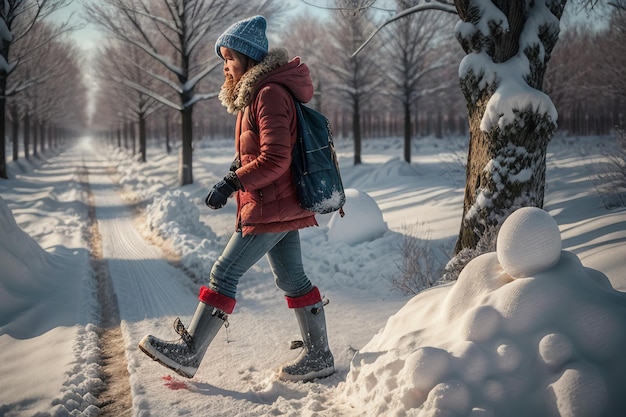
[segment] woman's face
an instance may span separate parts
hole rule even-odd
[[[224,76],[231,82],[235,84],[239,81],[247,69],[248,62],[243,55],[239,54],[232,50],[228,48],[221,46],[220,51],[224,60],[224,64],[223,68]]]

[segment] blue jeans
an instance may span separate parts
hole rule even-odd
[[[214,264],[211,271],[209,287],[218,293],[236,299],[236,291],[239,280],[247,270],[265,255],[267,255],[277,286],[287,297],[298,297],[306,294],[312,290],[313,286],[303,269],[299,232],[293,231],[242,236],[240,231],[234,233],[230,239],[222,254]]]

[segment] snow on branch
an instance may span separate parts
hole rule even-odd
[[[204,94],[194,94],[193,98],[184,104],[184,108],[188,108],[192,106],[198,102],[201,101],[212,99],[217,97],[219,93],[208,93]]]
[[[190,91],[194,89],[198,82],[199,82],[205,77],[217,68],[222,67],[222,61],[218,61],[212,66],[208,66],[202,71],[186,82],[183,88],[186,91]]]
[[[159,94],[156,93],[136,83],[127,79],[121,78],[114,78],[114,82],[125,85],[139,92],[144,94],[165,105],[175,110],[182,111],[184,107],[176,103],[175,103]]]

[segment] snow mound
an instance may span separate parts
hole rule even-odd
[[[562,244],[558,225],[548,213],[541,209],[534,207],[525,207],[517,210],[508,217],[502,225],[497,237],[497,252],[498,260],[506,272],[512,277],[521,278],[529,277],[539,272],[549,269],[557,263],[561,254]]]
[[[569,252],[561,252],[555,266],[526,278],[514,279],[500,263],[498,253],[492,252],[475,258],[462,271],[456,283],[431,289],[414,296],[353,359],[343,392],[360,416],[527,416],[617,416],[626,406],[623,390],[626,360],[622,350],[626,344],[626,294],[614,290],[603,273],[584,267],[576,256]],[[523,211],[520,218],[538,220],[531,228],[544,224],[546,216],[533,214],[527,218]],[[532,251],[535,247],[519,245]]]
[[[346,215],[342,218],[337,211],[332,216],[328,224],[328,241],[335,243],[344,243],[352,245],[374,240],[380,238],[388,229],[386,224],[383,219],[382,213],[375,200],[366,193],[355,189],[345,189],[346,201],[344,208]]]
[[[146,207],[146,213],[147,223],[150,229],[168,242],[175,252],[181,256],[181,264],[195,277],[200,278],[208,272],[221,252],[223,245],[212,229],[200,221],[200,213],[196,204],[181,190],[168,191],[155,198],[152,203]]]
[[[185,233],[197,230],[200,214],[196,205],[192,203],[187,195],[183,191],[178,190],[174,191],[167,191],[163,195],[156,197],[146,210],[147,216],[147,222],[150,228],[158,230],[161,235],[166,236],[170,236],[181,232]]]

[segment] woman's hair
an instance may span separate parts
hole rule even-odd
[[[250,57],[235,50],[231,49],[232,53],[242,62],[246,64],[245,65],[246,71],[259,63],[259,62]]]

